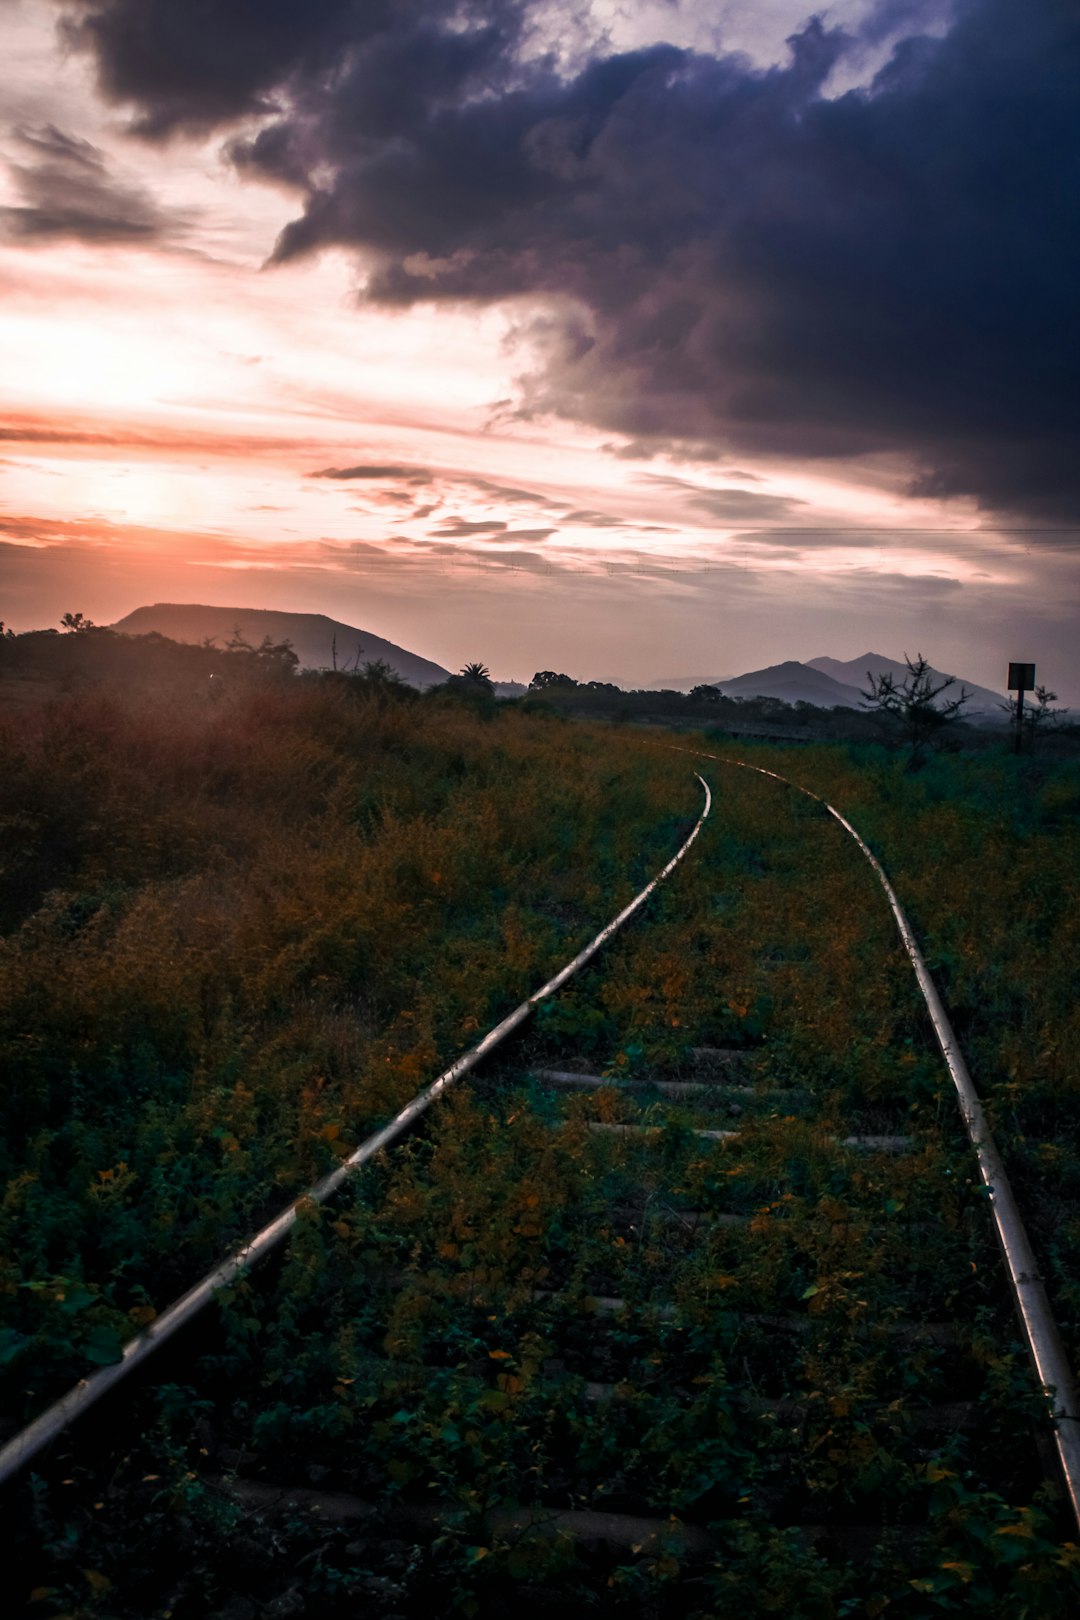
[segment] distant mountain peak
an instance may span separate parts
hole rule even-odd
[[[902,659],[893,659],[881,654],[865,653],[857,657],[846,661],[825,657],[810,659],[807,667],[817,670],[837,681],[865,683],[868,674],[878,677],[888,673],[902,683],[908,673],[907,663]],[[999,718],[1002,696],[992,690],[929,665],[929,671],[934,681],[953,680],[957,684],[949,692],[949,697],[958,695],[961,687],[969,694],[969,701],[962,712],[966,716],[973,718],[977,716]]]
[[[773,697],[789,703],[807,702],[821,707],[838,707],[859,708],[861,695],[859,691],[827,670],[792,659],[722,682],[723,695],[738,697]]]

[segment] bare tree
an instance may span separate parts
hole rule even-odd
[[[291,673],[299,666],[300,660],[288,638],[276,643],[269,634],[265,634],[257,647],[246,639],[240,626],[236,626],[227,641],[225,650],[230,654],[243,656],[252,666],[281,673]]]
[[[345,672],[351,674],[359,673],[363,651],[362,644],[358,643],[356,649],[355,656]],[[331,638],[331,649],[332,669],[335,674],[339,672],[337,641],[336,629]]]
[[[890,672],[877,675],[867,671],[869,689],[862,693],[862,707],[892,718],[898,724],[909,751],[909,763],[914,769],[923,763],[927,746],[932,737],[958,717],[971,695],[962,687],[958,696],[938,704],[941,695],[955,685],[955,677],[936,677],[925,659],[920,653],[914,661],[905,652],[906,676],[901,680]]]

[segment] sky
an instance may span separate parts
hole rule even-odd
[[[1080,705],[1080,10],[1061,0],[845,0],[817,13],[789,0],[0,0],[0,619],[17,630],[56,623],[67,610],[107,623],[150,601],[177,601],[326,612],[453,668],[478,658],[505,680],[548,669],[636,684],[689,676],[719,678],[796,657],[923,654],[935,665],[1001,690],[1008,660],[1030,661],[1063,701]]]

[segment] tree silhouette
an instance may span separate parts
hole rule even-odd
[[[575,688],[578,684],[575,679],[565,674],[552,671],[540,671],[535,673],[530,684],[530,690],[542,690],[553,687]]]
[[[472,687],[482,691],[488,695],[492,695],[494,691],[494,684],[487,666],[481,662],[472,662],[465,665],[459,673],[458,680],[466,682]]]
[[[282,675],[292,674],[299,666],[300,660],[288,639],[275,643],[268,633],[256,647],[244,635],[240,626],[236,626],[226,643],[226,652],[246,658],[256,667]]]
[[[385,660],[377,659],[365,662],[358,671],[354,666],[352,677],[356,687],[378,696],[388,696],[413,695],[413,689],[402,675]]]
[[[928,663],[920,653],[914,661],[905,652],[906,676],[898,685],[898,678],[889,672],[876,676],[867,671],[869,690],[862,692],[862,707],[890,717],[899,723],[910,751],[909,766],[916,768],[923,763],[927,744],[932,736],[957,718],[970,696],[962,687],[959,696],[938,706],[937,700],[943,692],[955,685],[955,677],[943,677],[937,683]]]

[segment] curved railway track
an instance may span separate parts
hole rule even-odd
[[[1045,1400],[1062,1478],[1075,1522],[1080,1530],[1080,1399],[1035,1257],[998,1148],[950,1021],[909,922],[882,865],[852,824],[830,802],[774,772],[720,756],[700,755],[771,778],[821,804],[854,841],[873,870],[890,906],[928,1012],[938,1045],[956,1092],[960,1111],[988,1197],[995,1233],[1001,1248],[1008,1284],[1031,1362]]]
[[[289,1366],[281,1367],[282,1404],[269,1415],[238,1400],[227,1423],[205,1420],[191,1486],[258,1544],[290,1547],[290,1561],[363,1562],[368,1613],[413,1614],[438,1601],[445,1549],[471,1568],[498,1552],[523,1613],[546,1613],[570,1593],[671,1616],[723,1613],[765,1558],[799,1568],[811,1607],[814,1581],[927,1581],[945,1562],[911,1481],[931,1478],[960,1505],[980,1491],[1035,1500],[1057,1466],[1074,1515],[1080,1478],[1075,1393],[1029,1246],[960,1051],[906,919],[878,861],[843,815],[810,793],[858,843],[884,888],[956,1089],[1043,1398],[1042,1407],[1003,1390],[987,1335],[1009,1336],[1006,1288],[984,1290],[975,1319],[958,1313],[967,1270],[994,1266],[987,1222],[973,1238],[970,1216],[937,1208],[932,1186],[944,1149],[924,1132],[888,1130],[872,1111],[843,1125],[763,1047],[699,1047],[673,1072],[619,1069],[545,1054],[542,1032],[528,1052],[504,1043],[617,933],[686,855],[709,813],[709,788],[694,831],[667,866],[593,942],[331,1173],[175,1304],[111,1366],[79,1385],[0,1452],[0,1478],[52,1449],[77,1473],[80,1442],[58,1440],[69,1424],[217,1298],[227,1298],[223,1343],[207,1328],[214,1366],[228,1368],[230,1339],[255,1330],[249,1269],[294,1232],[284,1280],[294,1289],[320,1232],[311,1210],[351,1181],[351,1198],[334,1230],[356,1269],[334,1293],[325,1339],[350,1343],[350,1372],[334,1382],[338,1433],[297,1429],[288,1412]],[[383,1152],[465,1073],[475,1080],[393,1155]],[[278,1584],[257,1614],[305,1613],[302,1578]],[[869,1247],[876,1259],[868,1279],[849,1260]],[[462,1204],[465,1183],[480,1187],[478,1208]],[[273,1430],[278,1463],[267,1468],[264,1443]]]

